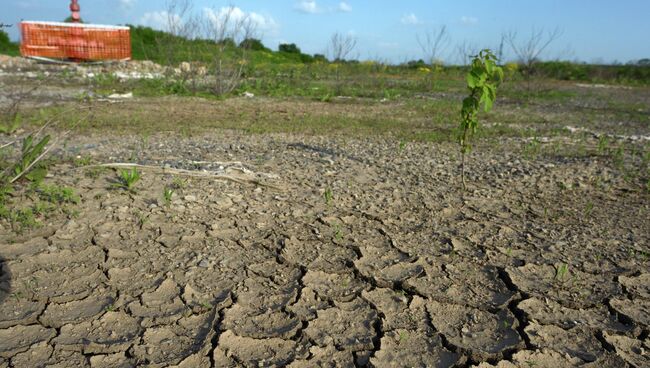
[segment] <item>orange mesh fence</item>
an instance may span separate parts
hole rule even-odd
[[[21,22],[21,54],[26,57],[37,57],[57,59],[88,60],[127,60],[131,58],[131,48],[130,31],[128,27],[109,26],[86,24],[60,23],[53,22]]]

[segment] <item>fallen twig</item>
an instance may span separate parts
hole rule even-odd
[[[144,165],[129,163],[107,163],[102,164],[83,166],[83,168],[95,167],[116,168],[134,168],[167,174],[171,174],[190,177],[212,179],[232,181],[241,184],[256,185],[266,187],[277,190],[282,190],[282,188],[274,185],[262,182],[259,180],[251,178],[243,178],[230,175],[211,172],[203,172],[181,169],[159,167],[159,166]],[[241,168],[232,168],[244,172],[248,170]]]

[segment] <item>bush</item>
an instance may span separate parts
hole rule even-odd
[[[247,38],[242,41],[239,45],[240,48],[243,48],[255,51],[270,51],[269,49],[265,47],[261,40],[252,38]]]
[[[321,54],[314,54],[313,57],[313,61],[316,62],[327,63],[328,61],[327,57],[325,55]]]
[[[417,60],[413,60],[409,61],[404,65],[409,69],[416,69],[425,68],[429,66],[428,64],[421,59]]]
[[[650,83],[650,66],[637,65],[598,65],[575,63],[563,61],[554,61],[550,62],[540,62],[535,65],[536,73],[543,77],[561,80],[595,82],[618,82],[642,84],[646,84]]]
[[[292,43],[290,44],[280,44],[278,50],[281,52],[296,54],[301,54],[301,50],[298,48],[296,44]]]
[[[6,32],[2,30],[0,30],[0,53],[15,56],[17,56],[19,52],[19,47],[18,43],[13,43]]]

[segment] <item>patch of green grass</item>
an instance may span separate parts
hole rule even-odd
[[[327,187],[324,192],[323,194],[323,198],[325,202],[328,206],[332,204],[333,198],[333,192],[331,188],[329,187]]]
[[[7,215],[10,222],[13,230],[19,233],[21,233],[26,230],[33,229],[39,227],[41,224],[36,220],[34,212],[32,208],[26,207],[27,208],[22,208],[10,210]]]
[[[168,206],[171,204],[173,195],[174,195],[174,189],[169,187],[165,187],[163,191],[163,201],[166,206]]]
[[[79,196],[75,194],[74,189],[72,188],[54,185],[41,185],[38,190],[39,196],[43,200],[51,203],[60,204],[78,204],[80,200]]]
[[[93,161],[92,156],[88,155],[84,155],[84,156],[75,157],[73,160],[73,165],[76,167],[80,167],[87,166],[91,165]]]
[[[140,174],[136,167],[133,167],[131,170],[125,169],[119,171],[118,182],[114,184],[115,187],[123,189],[131,193],[135,193],[135,185],[141,178]]]
[[[569,273],[569,268],[568,264],[564,263],[561,264],[557,266],[556,267],[556,272],[555,279],[562,282],[566,280]]]

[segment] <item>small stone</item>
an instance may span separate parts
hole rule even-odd
[[[198,266],[202,268],[207,268],[209,267],[209,263],[207,259],[204,259],[199,262]]]
[[[184,197],[184,200],[188,202],[195,202],[197,201],[197,197],[193,195],[188,195]]]

